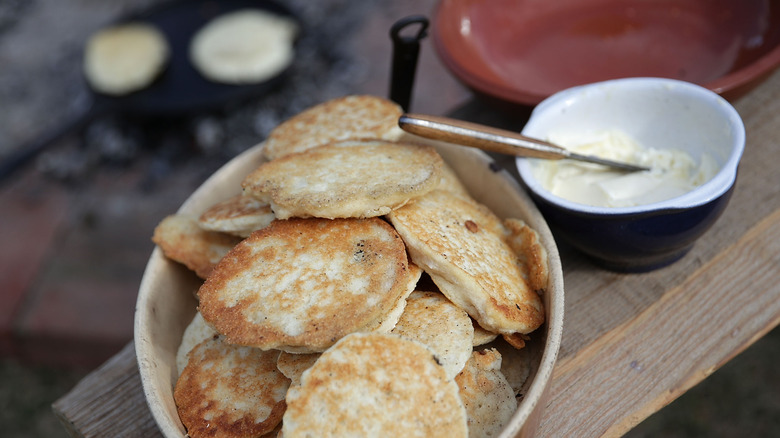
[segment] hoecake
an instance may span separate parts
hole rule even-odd
[[[198,217],[199,226],[206,230],[222,232],[246,238],[252,232],[267,226],[275,217],[269,205],[252,197],[239,194],[213,205]]]
[[[466,414],[454,380],[448,379],[444,370],[436,361],[433,352],[423,344],[391,334],[367,334],[357,333],[346,336],[320,356],[313,366],[303,373],[301,384],[290,388],[287,394],[287,410],[284,415],[282,433],[285,438],[310,436],[327,437],[362,436],[369,437],[467,437]]]
[[[337,142],[287,156],[262,164],[243,180],[242,184],[245,193],[271,205],[273,211],[277,218],[282,219],[293,217],[315,217],[332,218],[380,216],[437,187],[441,178],[442,159],[433,147],[402,144],[378,140]]]
[[[533,355],[530,348],[517,349],[500,339],[487,345],[486,347],[494,348],[500,353],[502,358],[501,367],[502,372],[513,391],[518,396],[522,396],[523,388],[531,373]]]
[[[481,346],[491,342],[498,337],[498,333],[491,332],[481,327],[477,322],[472,319],[472,323],[474,331],[473,342],[473,347]]]
[[[291,380],[291,385],[299,385],[302,374],[313,365],[322,353],[295,354],[282,351],[278,357],[277,366],[282,373]]]
[[[454,170],[444,161],[442,168],[441,177],[441,181],[438,188],[444,190],[463,196],[470,198],[471,197],[467,189]]]
[[[420,342],[428,347],[436,354],[438,363],[444,368],[448,378],[454,378],[461,370],[471,355],[474,329],[470,318],[467,313],[450,302],[445,296],[438,292],[415,291],[408,297],[404,311],[391,333]]]
[[[428,273],[441,292],[478,322],[480,326],[490,331],[503,334],[528,333],[539,327],[544,320],[543,304],[538,294],[528,286],[522,271],[523,267],[518,257],[504,240],[505,231],[500,219],[488,209],[475,201],[441,190],[435,190],[390,213],[388,217],[406,244],[412,261]]]
[[[469,433],[469,438],[493,437],[499,435],[504,427],[509,422],[517,407],[517,401],[512,389],[501,371],[502,357],[496,349],[486,349],[479,351],[474,351],[461,372],[454,378],[459,388],[459,394],[467,412]]]
[[[201,278],[206,278],[222,257],[242,239],[228,234],[204,230],[199,226],[196,218],[187,215],[175,214],[166,217],[156,226],[152,239],[161,249],[166,257],[183,264],[193,271]]]
[[[176,358],[176,363],[178,375],[180,375],[183,370],[186,366],[189,359],[188,357],[189,353],[192,349],[203,341],[219,334],[208,324],[207,324],[200,313],[197,312],[185,330],[178,348]]]
[[[249,84],[263,82],[277,75],[290,65],[294,57],[294,41],[298,31],[298,25],[294,20],[288,17],[258,9],[248,8],[226,13],[211,20],[194,35],[191,41],[189,52],[191,62],[203,76],[213,81],[231,84]]]
[[[372,323],[364,327],[361,331],[379,332],[386,333],[391,331],[397,324],[405,309],[407,301],[406,299],[409,295],[416,287],[422,275],[422,270],[414,264],[410,262],[408,264],[408,273],[407,292],[403,299],[399,299],[394,307],[390,311],[385,312],[383,316]]]
[[[391,328],[396,323],[386,324],[387,319],[401,314],[405,300],[415,287],[420,271],[409,266],[403,241],[389,224],[378,218],[364,219],[295,219],[274,221],[269,226],[250,235],[225,256],[199,290],[200,310],[204,318],[232,343],[267,349],[278,349],[295,353],[322,352],[345,335],[355,331]]]
[[[84,73],[88,83],[95,90],[101,93],[118,96],[123,95],[145,88],[150,85],[165,68],[170,52],[165,36],[153,25],[139,22],[132,22],[102,29],[90,37],[86,44],[83,65]]]
[[[265,143],[263,153],[266,158],[271,160],[337,141],[352,139],[375,139],[394,140],[399,134],[398,120],[402,113],[401,107],[394,102],[380,97],[368,95],[351,95],[333,99],[312,107],[292,117],[276,127],[269,135]]]
[[[530,288],[539,291],[547,288],[549,273],[549,267],[547,259],[547,253],[537,232],[527,225],[524,221],[514,218],[508,218],[503,223],[506,230],[505,239],[517,256],[524,268],[522,272]]]
[[[273,430],[280,422],[285,409],[285,398],[290,382],[276,367],[278,351],[267,351],[227,344],[220,336],[205,340],[191,351],[189,361],[176,383],[174,390],[174,398],[180,419],[186,428],[189,437],[257,437]]]
[[[470,193],[454,169],[446,162],[443,164],[441,182],[438,188],[444,190],[466,197],[471,198]],[[402,131],[394,140],[399,143],[411,144],[423,146],[435,146],[437,142]]]

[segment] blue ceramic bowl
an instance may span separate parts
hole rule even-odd
[[[540,165],[539,160],[519,158],[516,162],[522,182],[546,219],[556,237],[567,242],[607,268],[620,271],[649,271],[672,263],[687,253],[697,239],[711,227],[725,209],[732,193],[745,143],[744,125],[736,110],[723,98],[700,86],[676,80],[655,78],[630,78],[602,82],[571,88],[552,95],[536,106],[522,134],[544,139],[552,135],[568,135],[617,129],[630,136],[643,146],[667,149],[671,147],[685,151],[697,161],[706,153],[716,160],[718,170],[713,178],[683,195],[660,202],[630,207],[598,207],[571,201],[552,194],[535,178],[534,167]]]

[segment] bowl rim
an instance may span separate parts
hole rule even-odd
[[[527,388],[524,399],[500,434],[504,438],[527,434],[537,426],[549,395],[553,371],[560,350],[564,320],[564,294],[563,273],[559,252],[551,231],[546,221],[528,195],[506,169],[496,173],[491,166],[492,160],[482,151],[434,142],[444,148],[439,150],[446,160],[446,156],[459,155],[466,158],[462,160],[480,164],[481,172],[496,175],[496,184],[501,186],[500,193],[509,193],[527,220],[538,232],[547,249],[550,266],[550,275],[545,303],[546,321],[538,330],[544,330],[545,337],[538,360],[538,367]],[[165,318],[157,306],[159,298],[155,301],[152,286],[163,277],[181,275],[193,276],[186,269],[165,258],[159,248],[155,248],[149,259],[141,281],[134,320],[134,335],[136,356],[145,399],[154,419],[164,436],[180,438],[185,436],[180,424],[173,422],[169,404],[162,400],[159,392],[168,390],[172,393],[172,388],[166,388],[166,383],[155,374],[162,372],[160,368],[168,365],[160,355],[159,346],[154,343],[150,327]],[[246,163],[258,163],[262,152],[263,142],[245,151],[225,164],[213,174],[182,203],[177,212],[192,213],[204,210],[212,203],[206,199],[215,186],[236,178],[236,173],[250,173]]]
[[[654,203],[625,207],[607,207],[590,205],[569,200],[553,194],[543,187],[533,175],[530,159],[518,157],[515,161],[518,173],[526,187],[534,194],[549,203],[573,212],[594,215],[626,215],[649,214],[683,210],[707,204],[726,193],[735,183],[739,164],[744,151],[746,138],[744,123],[736,109],[723,97],[708,89],[693,83],[674,79],[651,77],[638,77],[607,80],[573,87],[555,93],[535,107],[522,132],[527,133],[542,114],[573,105],[585,92],[603,93],[608,87],[609,91],[653,88],[685,95],[700,100],[721,112],[734,134],[731,150],[720,170],[708,181],[691,191],[676,197]]]
[[[534,106],[554,94],[543,93],[511,86],[503,82],[491,79],[476,73],[455,60],[450,47],[456,42],[449,43],[441,34],[440,18],[446,5],[452,2],[439,1],[433,12],[432,29],[432,37],[434,49],[442,63],[459,79],[467,86],[479,92],[504,101],[512,102],[516,104]],[[751,85],[755,86],[780,66],[780,43],[750,63],[714,79],[697,84],[717,94],[735,98],[742,94],[737,92],[742,89],[749,90]]]

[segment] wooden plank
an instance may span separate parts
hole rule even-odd
[[[134,343],[131,342],[107,362],[84,378],[68,393],[53,404],[54,412],[70,435],[74,437],[121,437],[125,438],[140,437],[154,438],[162,436],[147,406],[143,392],[136,361]]]
[[[619,436],[705,378],[780,322],[780,211],[776,211],[754,227],[740,239],[635,318],[604,333],[594,342],[559,362],[554,373],[550,399],[540,427],[540,436]]]

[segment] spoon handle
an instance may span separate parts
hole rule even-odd
[[[443,117],[413,114],[404,114],[399,119],[399,126],[405,131],[423,137],[514,156],[557,160],[565,158],[608,166],[614,169],[631,172],[649,170],[649,168],[632,164],[608,160],[598,157],[574,153],[555,144],[509,131]]]
[[[550,159],[560,159],[569,157],[568,151],[556,145],[540,140],[527,137],[513,132],[462,121],[443,117],[413,114],[404,114],[399,119],[399,125],[404,131],[427,138],[515,156]]]

